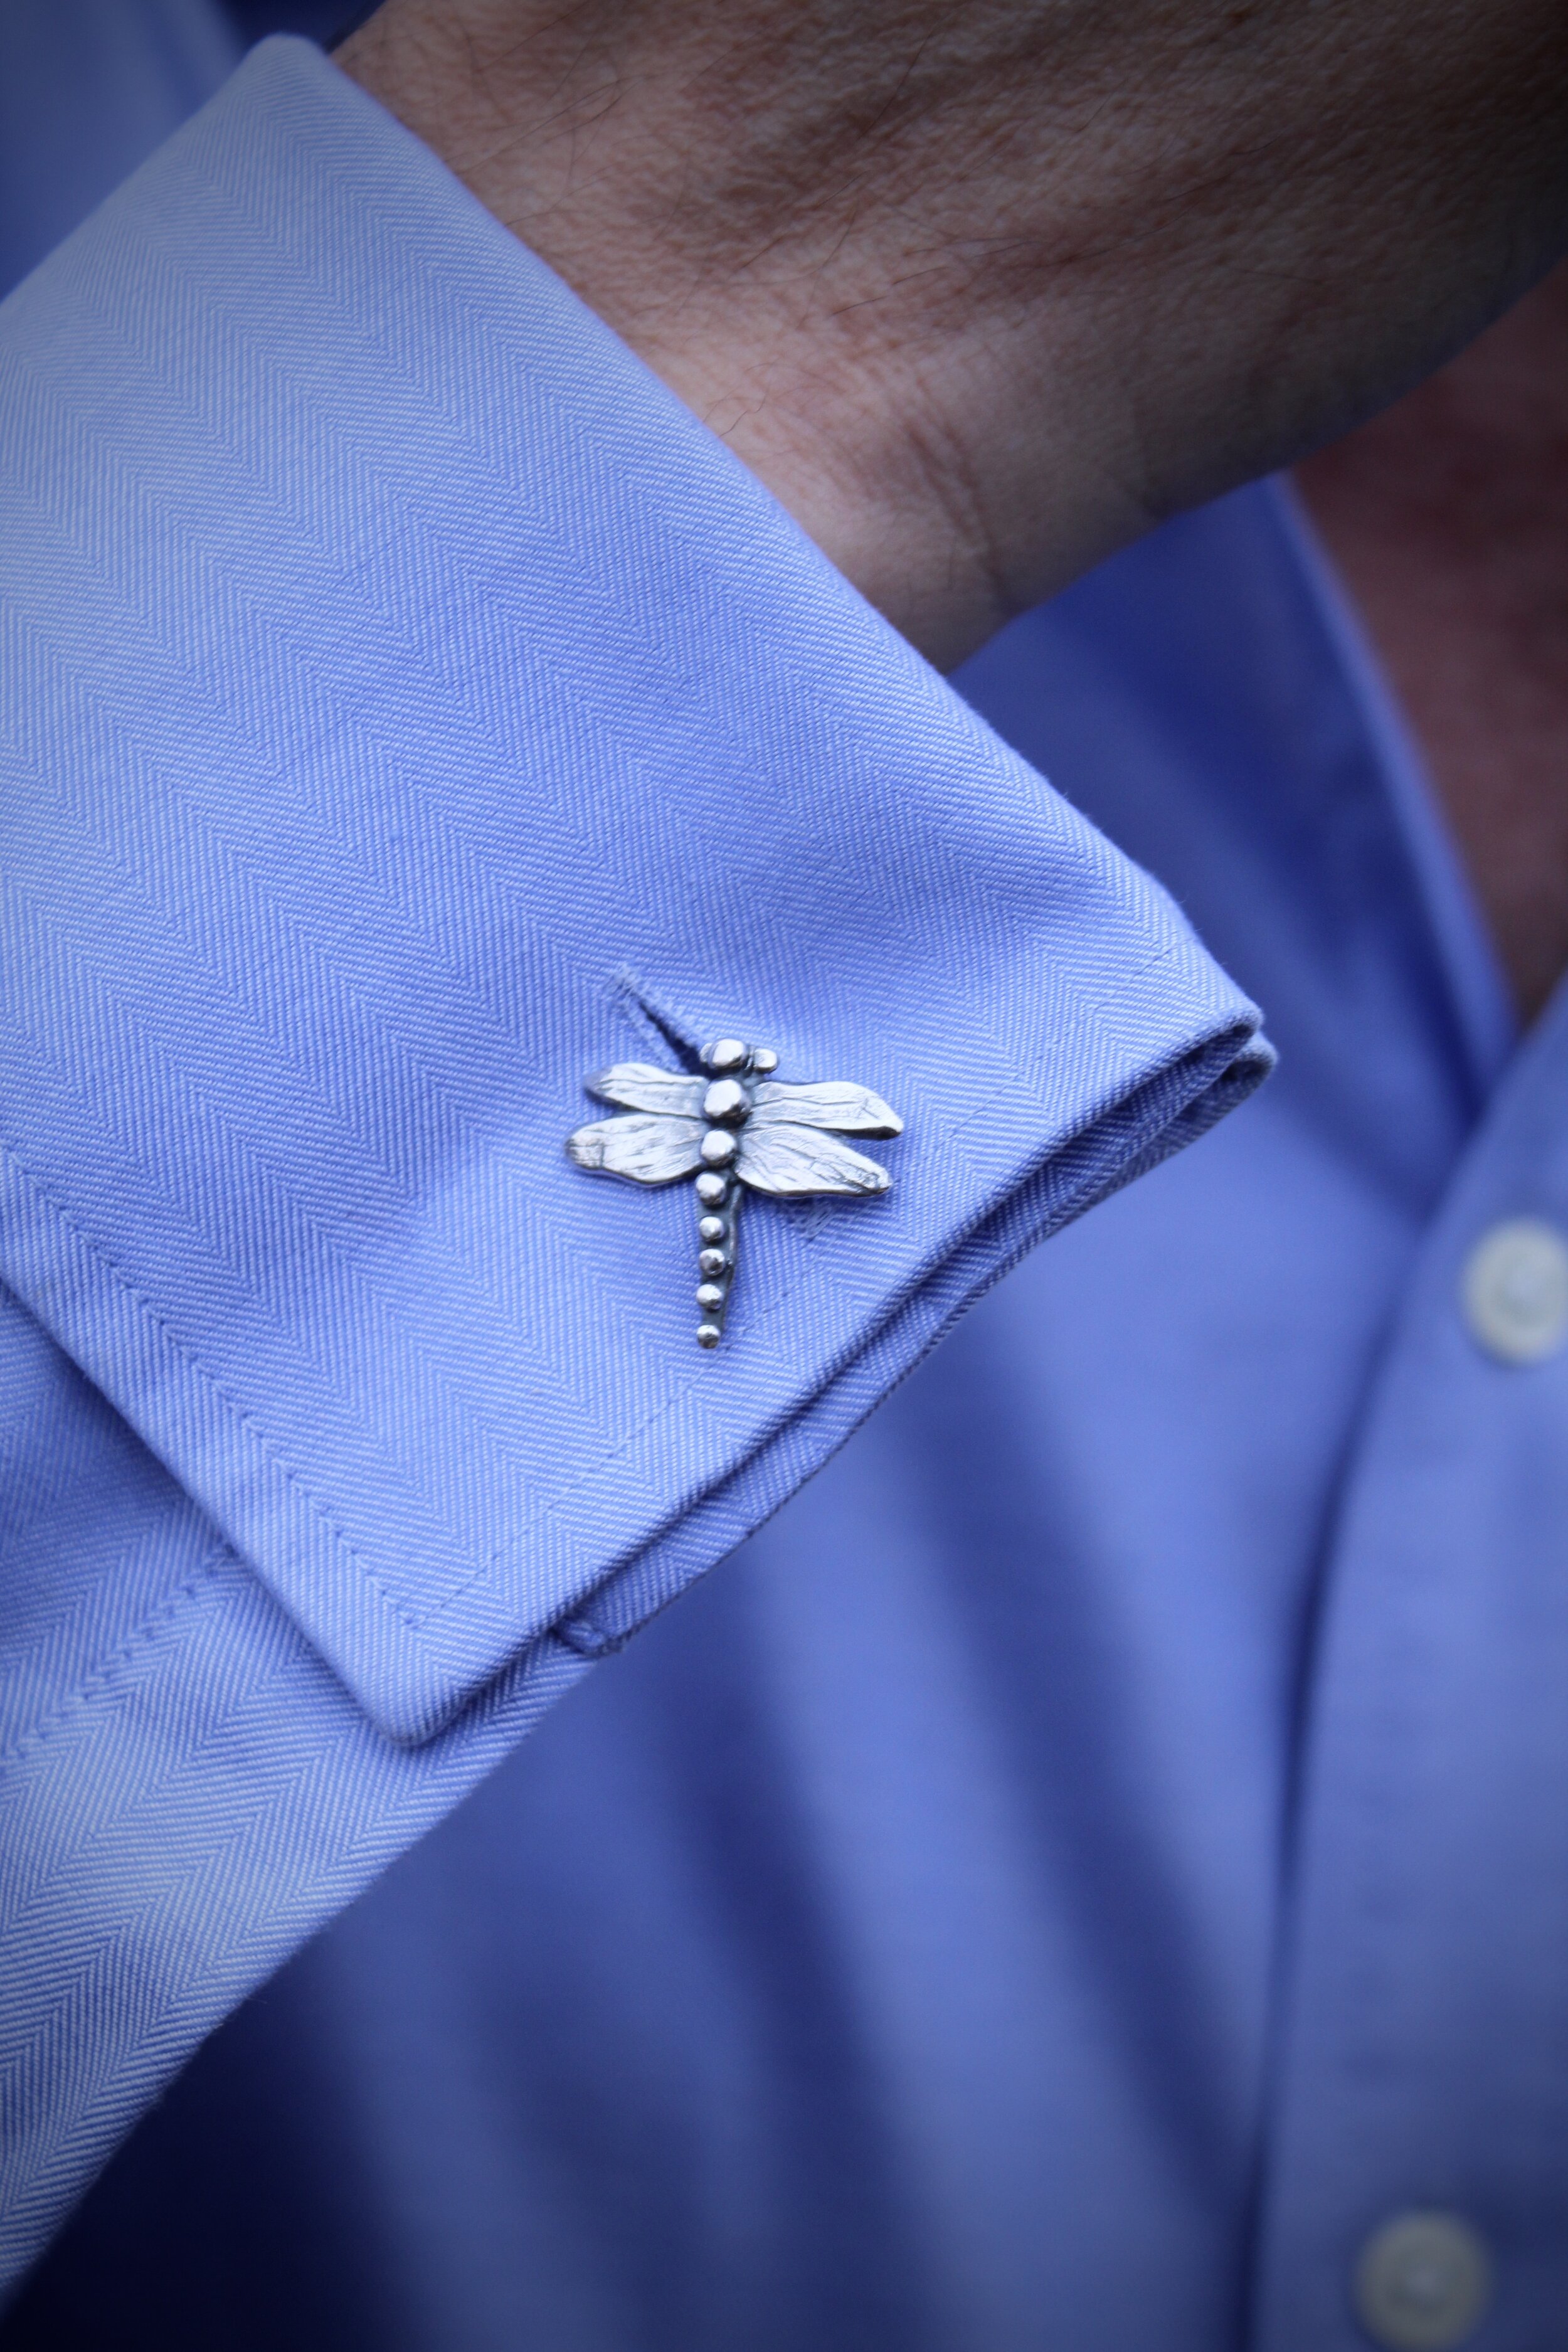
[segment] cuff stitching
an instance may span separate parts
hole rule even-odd
[[[195,1373],[226,1415],[310,1507],[343,1556],[384,1607],[416,1642],[422,1638],[422,1622],[413,1618],[360,1553],[327,1504],[311,1488],[252,1413],[240,1405],[191,1346],[173,1330],[165,1317],[47,1185],[34,1177],[14,1146],[0,1139],[0,1150],[10,1160],[24,1184],[102,1268],[151,1324],[157,1336]]]
[[[224,1565],[240,1565],[233,1548],[220,1538],[202,1562],[167,1592],[116,1648],[99,1660],[87,1675],[59,1696],[47,1712],[17,1732],[0,1751],[0,1772],[21,1763],[58,1731],[78,1707],[100,1698],[112,1677],[124,1667],[162,1632]]]

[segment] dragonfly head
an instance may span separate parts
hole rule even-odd
[[[720,1075],[741,1076],[748,1070],[756,1075],[765,1076],[777,1068],[779,1057],[776,1052],[765,1047],[750,1047],[742,1041],[732,1038],[722,1038],[707,1045],[699,1056],[705,1066]]]

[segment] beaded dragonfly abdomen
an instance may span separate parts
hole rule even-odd
[[[578,1167],[654,1187],[695,1176],[699,1207],[698,1345],[715,1348],[722,1334],[736,1264],[738,1213],[743,1189],[786,1197],[819,1194],[866,1196],[887,1192],[892,1180],[882,1167],[842,1140],[844,1135],[889,1139],[903,1131],[900,1117],[871,1090],[845,1082],[792,1085],[775,1081],[776,1054],[726,1037],[703,1049],[706,1075],[686,1075],[639,1063],[616,1065],[585,1079],[584,1090],[599,1101],[621,1106],[625,1114],[582,1126],[568,1138],[566,1151]]]

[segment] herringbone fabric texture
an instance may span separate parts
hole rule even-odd
[[[1019,761],[857,597],[743,470],[421,147],[303,43],[272,43],[0,310],[0,1269],[13,1295],[5,1498],[17,1562],[0,1600],[8,1690],[1,2031],[15,2255],[24,2256],[163,2075],[217,2016],[468,1786],[557,1688],[771,1511],[1019,1250],[1210,1123],[1262,1074],[1255,1017],[1162,894]],[[586,1070],[726,1031],[769,1042],[792,1077],[855,1077],[891,1097],[907,1119],[885,1202],[752,1215],[727,1341],[712,1358],[692,1347],[691,1202],[584,1179],[562,1154]]]

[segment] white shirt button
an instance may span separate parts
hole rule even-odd
[[[1568,1338],[1568,1244],[1556,1228],[1538,1219],[1520,1218],[1499,1223],[1483,1235],[1466,1262],[1461,1283],[1462,1308],[1472,1334],[1483,1349],[1504,1362],[1519,1365],[1537,1362],[1556,1352]]]
[[[1463,2218],[1443,2211],[1412,2211],[1391,2218],[1367,2239],[1358,2260],[1352,2283],[1355,2313],[1373,2342],[1392,2352],[1450,2352],[1465,2341],[1485,2313],[1491,2293],[1491,2263],[1483,2240]]]

